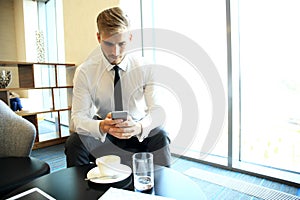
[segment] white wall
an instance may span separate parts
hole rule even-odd
[[[0,3],[0,55],[0,60],[17,60],[16,42],[15,38],[16,34],[16,32],[14,24],[14,7],[13,1],[5,1],[1,0]]]
[[[110,7],[119,5],[119,0],[90,0],[86,1],[80,0],[63,0],[64,23],[65,43],[65,52],[66,62],[69,63],[69,62],[74,63],[77,65],[81,64],[87,57],[92,50],[98,45],[96,34],[97,32],[96,19],[99,13],[104,9]]]
[[[37,25],[37,13],[36,2],[31,0],[0,0],[0,61],[26,61],[35,62],[37,58],[36,53],[36,44],[35,33]],[[90,0],[86,1],[80,0],[60,0],[59,3],[62,3],[64,16],[63,27],[59,27],[61,31],[64,31],[65,58],[65,62],[79,64],[83,62],[91,51],[98,45],[96,34],[97,31],[96,20],[97,15],[104,9],[110,7],[119,5],[119,0]]]

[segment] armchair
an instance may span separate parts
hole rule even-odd
[[[36,178],[46,174],[50,173],[50,169],[49,165],[45,162],[30,156],[32,148],[36,135],[36,130],[33,124],[21,117],[11,110],[7,104],[0,100],[0,197],[6,194],[20,186]]]

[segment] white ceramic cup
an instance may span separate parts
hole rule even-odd
[[[98,167],[99,171],[102,177],[103,176],[112,176],[117,174],[118,172],[118,167],[121,163],[121,158],[119,156],[113,155],[108,155],[96,159],[96,163]]]

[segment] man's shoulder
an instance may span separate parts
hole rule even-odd
[[[81,64],[78,66],[78,68],[83,69],[92,69],[94,67],[98,66],[100,62],[99,60],[89,59],[87,60],[86,60]]]

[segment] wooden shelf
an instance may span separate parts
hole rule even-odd
[[[69,88],[73,88],[73,86],[59,86],[55,87],[33,87],[23,88],[25,87],[19,88],[0,88],[0,92],[2,91],[6,91],[11,90],[9,91],[18,90],[28,90],[35,89],[33,90],[38,89],[60,89]]]
[[[59,144],[64,143],[68,137],[64,137],[57,139],[53,139],[46,141],[36,143],[38,142],[36,142],[33,147],[33,151],[35,149],[43,148],[49,146],[51,146]]]
[[[32,90],[39,90],[41,94],[39,96],[42,100],[48,102],[42,102],[42,104],[48,105],[47,108],[35,107],[29,110],[17,111],[16,114],[28,120],[34,124],[37,130],[37,134],[36,141],[33,148],[38,148],[61,143],[65,141],[67,136],[65,136],[66,131],[64,127],[64,132],[62,135],[62,126],[64,126],[70,122],[71,103],[73,85],[72,84],[73,78],[75,71],[75,64],[67,63],[40,63],[26,62],[4,61],[0,61],[0,70],[4,68],[13,69],[12,75],[14,83],[5,88],[0,88],[0,99],[1,99],[10,106],[9,95],[9,91],[23,92],[27,93]],[[49,121],[53,120],[51,125],[57,137],[44,141],[40,141],[40,137],[41,131],[44,131],[40,124],[43,119],[42,115]],[[29,101],[31,101],[29,96]],[[66,100],[62,102],[61,100]]]
[[[0,61],[0,66],[3,67],[13,65],[35,65],[33,64],[40,65],[63,65],[72,67],[76,65],[75,64],[69,63],[48,63],[32,62],[26,62],[10,61]]]
[[[56,112],[69,111],[71,110],[71,107],[67,107],[69,108],[62,109],[52,110],[36,111],[27,111],[29,110],[16,111],[15,113],[20,116],[25,116],[34,115],[46,113]]]

